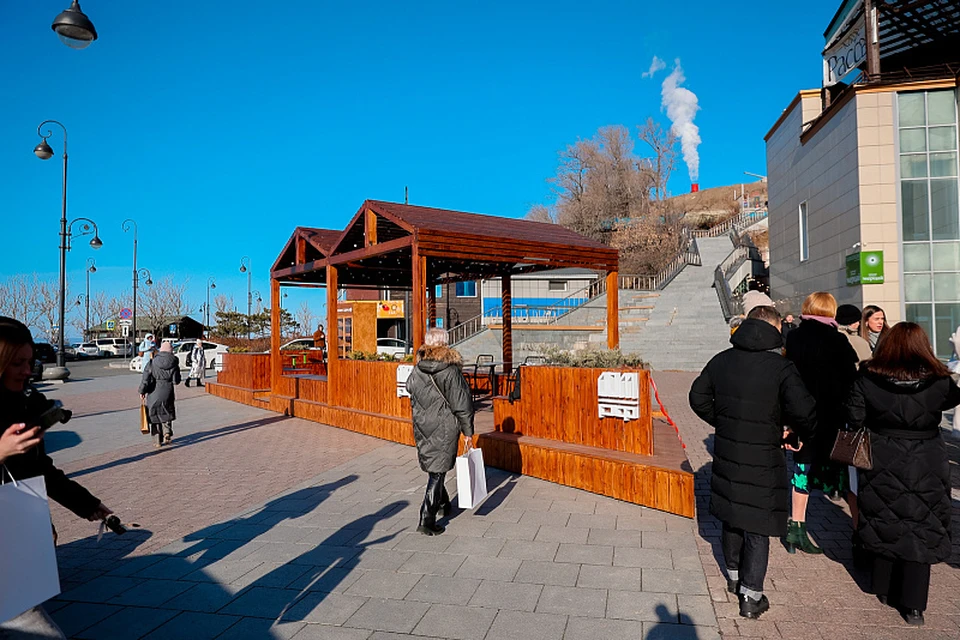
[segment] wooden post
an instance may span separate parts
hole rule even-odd
[[[877,2],[874,0],[864,0],[865,26],[865,30],[867,54],[866,63],[866,71],[871,80],[875,80],[881,71],[880,62],[880,50],[879,39],[876,27],[879,21]]]
[[[295,265],[303,265],[306,261],[306,240],[302,237],[297,237],[295,241]]]
[[[506,375],[512,372],[513,364],[512,329],[512,309],[511,276],[508,272],[501,277],[502,322],[502,351],[503,371]]]
[[[281,339],[281,316],[280,309],[281,299],[280,284],[279,280],[271,278],[271,387],[272,393],[277,393],[279,388],[282,369],[282,363],[280,351]]]
[[[372,246],[377,244],[377,216],[372,210],[367,209],[365,213],[365,246],[367,247]]]
[[[436,327],[437,311],[436,286],[426,282],[427,297],[428,299],[428,327],[432,328]]]
[[[337,320],[338,276],[337,267],[327,264],[326,271],[327,339],[327,383],[328,403],[333,406],[339,406],[339,399],[337,390],[339,350],[340,338]]]
[[[614,270],[608,272],[606,278],[607,302],[607,345],[609,349],[618,349],[620,344],[619,335],[619,305],[618,292],[619,286],[618,271]]]
[[[413,353],[417,353],[423,344],[426,324],[425,319],[425,302],[424,297],[425,279],[425,259],[420,256],[418,244],[414,243],[412,251],[412,284],[411,301],[412,343]]]

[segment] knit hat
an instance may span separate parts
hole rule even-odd
[[[839,326],[848,326],[861,321],[861,317],[862,315],[860,309],[853,305],[845,304],[838,307],[836,314],[836,320]]]
[[[744,316],[748,315],[753,308],[760,306],[773,306],[773,302],[769,296],[759,291],[752,290],[745,293],[742,299]]]

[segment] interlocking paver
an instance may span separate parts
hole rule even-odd
[[[543,589],[536,609],[537,613],[546,613],[577,616],[588,616],[601,618],[605,615],[607,594],[606,590],[547,585]]]
[[[293,637],[297,640],[365,640],[371,636],[371,631],[363,629],[356,629],[336,627],[320,624],[307,624]]]
[[[466,560],[466,556],[455,554],[439,553],[419,552],[413,554],[397,571],[416,574],[429,574],[443,576],[453,576]]]
[[[457,640],[482,640],[491,626],[498,610],[471,606],[463,607],[449,605],[435,604],[429,608],[414,630],[415,635],[429,635]]]
[[[131,640],[141,638],[178,614],[174,611],[148,608],[132,607],[125,607],[112,615],[92,626],[78,633],[71,635],[84,640],[93,640],[107,638],[119,640]]]
[[[243,618],[218,636],[216,640],[261,640],[268,638],[275,640],[287,640],[295,636],[307,624],[302,622],[277,622],[270,620],[255,618]]]
[[[641,569],[635,568],[601,566],[584,564],[581,568],[577,584],[578,587],[613,589],[627,591],[642,591],[642,578]]]
[[[417,584],[407,595],[405,599],[431,603],[461,605],[466,605],[470,600],[482,581],[477,579],[447,577],[443,576],[424,575]]]
[[[380,571],[367,571],[344,592],[348,595],[366,597],[403,599],[419,581],[422,576],[421,574]]]
[[[235,616],[218,615],[209,613],[184,612],[164,624],[146,636],[146,640],[180,640],[187,637],[193,640],[212,640],[220,635],[240,619]]]
[[[361,606],[358,611],[345,622],[345,626],[376,630],[409,633],[415,628],[429,608],[430,604],[411,601],[402,601],[376,599],[368,601]],[[447,620],[448,625],[453,625],[455,618],[451,618]]]
[[[480,556],[467,557],[456,573],[456,577],[509,581],[513,580],[521,564],[520,560],[513,558],[485,557]]]
[[[473,606],[497,609],[506,609],[531,612],[535,610],[542,589],[540,585],[506,582],[490,580],[484,580],[478,588],[469,603]]]
[[[513,581],[517,582],[558,586],[575,586],[581,569],[581,565],[573,564],[524,560]]]
[[[646,593],[639,593],[635,591],[610,590],[608,594],[607,605],[607,617],[619,619],[646,621],[677,622],[678,618],[676,596],[672,594]]]
[[[567,622],[567,616],[504,610],[500,610],[495,620],[484,640],[560,640],[563,636]]]
[[[581,564],[586,564],[603,565],[607,566],[612,565],[614,550],[614,546],[565,543],[561,543],[555,558],[556,562],[565,562]]]
[[[600,638],[607,640],[636,640],[642,637],[643,629],[642,623],[634,621],[586,618],[570,617],[563,640],[596,640]]]

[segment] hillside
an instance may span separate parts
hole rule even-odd
[[[668,212],[684,216],[687,223],[695,227],[710,226],[740,212],[740,200],[741,188],[745,191],[750,207],[764,207],[767,200],[767,182],[754,182],[703,189],[695,193],[687,193],[669,198],[665,202]]]

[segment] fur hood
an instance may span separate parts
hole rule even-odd
[[[417,352],[417,367],[426,373],[433,374],[449,366],[455,366],[461,369],[463,364],[462,356],[455,350],[447,346],[424,346]]]

